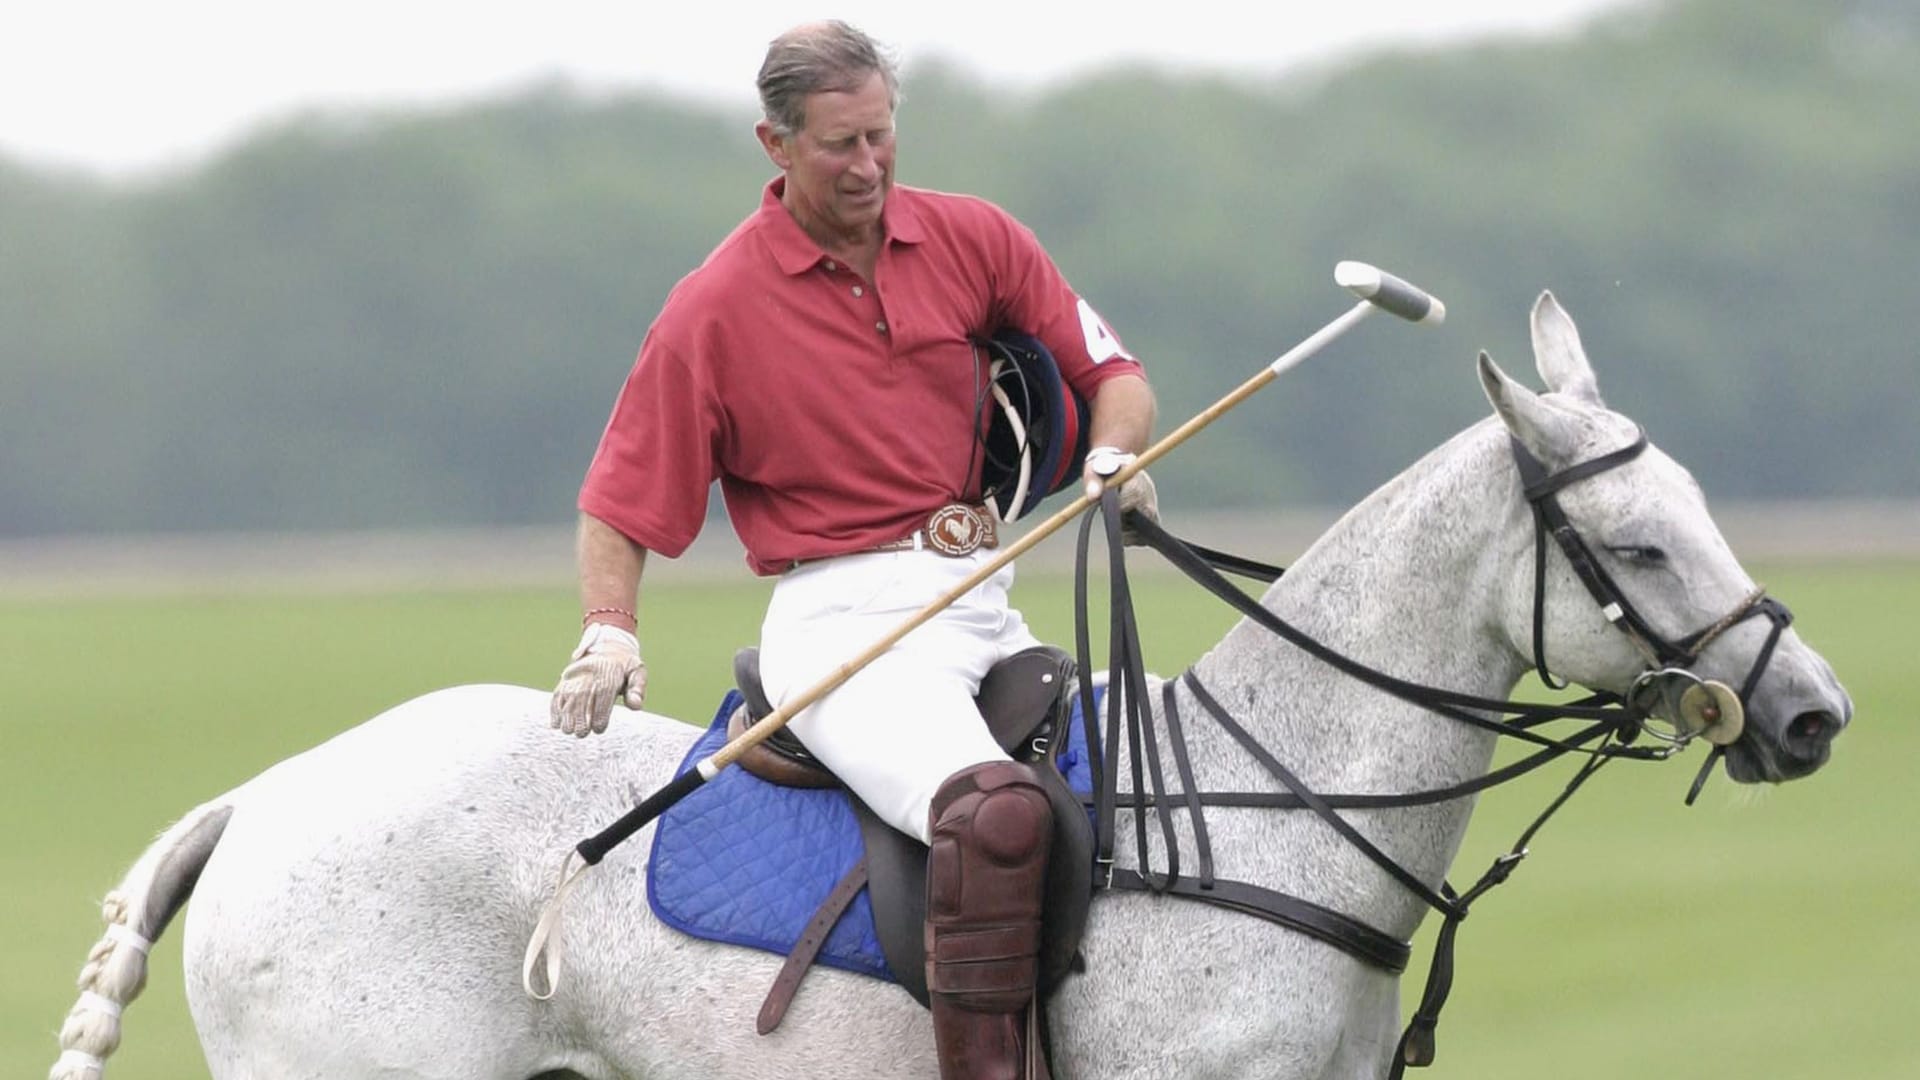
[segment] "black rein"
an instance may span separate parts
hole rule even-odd
[[[1214,567],[1271,583],[1284,569],[1189,545],[1138,514],[1125,520],[1127,530],[1240,613],[1329,665],[1402,700],[1464,723],[1541,746],[1535,753],[1470,781],[1425,791],[1387,794],[1321,794],[1312,791],[1218,703],[1191,669],[1179,678],[1206,714],[1280,782],[1283,792],[1202,792],[1195,788],[1172,679],[1163,684],[1162,715],[1183,791],[1167,795],[1126,573],[1117,496],[1109,491],[1101,500],[1109,551],[1110,603],[1109,676],[1104,744],[1093,706],[1092,678],[1082,676],[1079,692],[1092,780],[1100,886],[1179,896],[1250,914],[1308,935],[1393,975],[1405,972],[1411,944],[1316,903],[1255,885],[1215,877],[1203,806],[1309,809],[1383,870],[1443,916],[1425,991],[1395,1055],[1391,1076],[1432,1062],[1438,1014],[1451,989],[1455,935],[1474,901],[1512,874],[1534,834],[1599,767],[1617,756],[1657,761],[1671,755],[1675,748],[1626,746],[1646,717],[1617,696],[1601,692],[1569,704],[1540,704],[1480,698],[1405,682],[1337,652],[1291,625],[1237,587]],[[1437,891],[1396,862],[1339,815],[1338,810],[1421,806],[1462,798],[1513,779],[1571,751],[1589,758],[1565,789],[1464,894],[1444,881]],[[1091,672],[1087,593],[1092,514],[1081,525],[1076,571],[1076,645],[1081,672]],[[1113,858],[1116,811],[1124,801],[1132,812],[1139,870],[1115,867]],[[1173,820],[1177,807],[1188,813],[1197,851],[1198,875],[1182,875]],[[1588,726],[1565,739],[1553,739],[1531,729],[1549,720],[1588,719]],[[1167,867],[1153,870],[1146,831],[1149,813],[1159,818]],[[1120,792],[1115,768],[1123,725],[1128,739],[1133,791]]]

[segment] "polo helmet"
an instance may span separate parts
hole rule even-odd
[[[1091,425],[1089,404],[1065,382],[1052,355],[1038,339],[1018,330],[1004,329],[975,344],[989,362],[986,423],[979,437],[983,454],[982,497],[1004,524],[1016,522],[1051,496],[1075,482],[1084,468]]]

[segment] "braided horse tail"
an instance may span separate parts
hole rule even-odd
[[[60,1034],[61,1055],[49,1074],[49,1080],[98,1080],[104,1073],[105,1061],[119,1046],[121,1038],[120,1012],[146,987],[148,949],[184,905],[231,817],[233,806],[225,797],[198,807],[166,831],[143,853],[121,883],[104,898],[102,913],[108,928],[91,949],[78,979],[79,998],[68,1013]]]

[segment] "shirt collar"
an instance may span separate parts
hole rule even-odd
[[[758,215],[762,220],[763,234],[780,270],[789,275],[804,273],[828,257],[780,202],[786,181],[783,175],[774,177],[765,187]],[[889,243],[917,244],[923,242],[926,233],[914,204],[913,190],[896,184],[889,194],[883,213],[883,229]]]

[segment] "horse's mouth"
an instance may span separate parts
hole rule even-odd
[[[1831,756],[1830,737],[1789,737],[1788,746],[1760,739],[1751,730],[1728,748],[1726,752],[1726,770],[1730,779],[1744,784],[1785,782],[1805,777],[1825,765]]]

